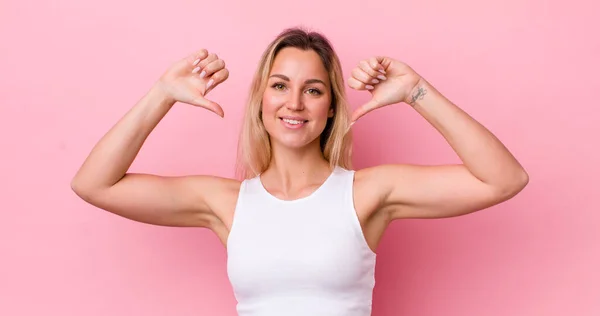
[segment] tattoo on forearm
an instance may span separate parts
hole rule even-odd
[[[415,93],[413,95],[411,99],[410,105],[412,106],[415,105],[416,101],[419,100],[423,99],[426,94],[427,94],[427,90],[423,87],[419,87]]]

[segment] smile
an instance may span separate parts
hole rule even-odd
[[[299,118],[280,118],[280,119],[284,126],[290,128],[294,129],[302,127],[304,124],[308,122],[308,120],[306,120]]]

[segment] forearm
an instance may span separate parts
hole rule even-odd
[[[84,190],[93,190],[112,186],[122,178],[130,167],[148,136],[173,105],[173,101],[165,97],[164,93],[158,88],[153,87],[150,91],[135,104],[100,140],[94,147],[72,180],[72,187]]]
[[[409,102],[414,109],[419,113],[435,128],[439,131],[455,151],[466,167],[473,175],[483,182],[501,189],[510,188],[521,185],[527,181],[527,174],[520,164],[504,145],[486,128],[445,97],[425,80],[421,80],[417,86],[412,92]]]

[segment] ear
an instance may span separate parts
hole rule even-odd
[[[332,106],[329,110],[328,114],[328,118],[332,118],[334,115],[334,109]]]

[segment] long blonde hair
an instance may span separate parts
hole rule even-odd
[[[286,47],[293,47],[305,50],[313,50],[319,55],[328,74],[331,83],[332,105],[335,114],[328,121],[320,139],[320,145],[324,158],[330,163],[331,167],[339,166],[347,169],[351,169],[351,147],[352,139],[351,132],[346,133],[349,127],[350,115],[345,93],[342,69],[339,59],[328,39],[320,33],[309,31],[297,27],[287,29],[282,32],[271,42],[263,53],[251,84],[238,145],[238,157],[236,175],[241,179],[248,179],[259,175],[267,169],[271,161],[272,155],[270,139],[262,121],[262,98],[274,60],[279,51]]]

